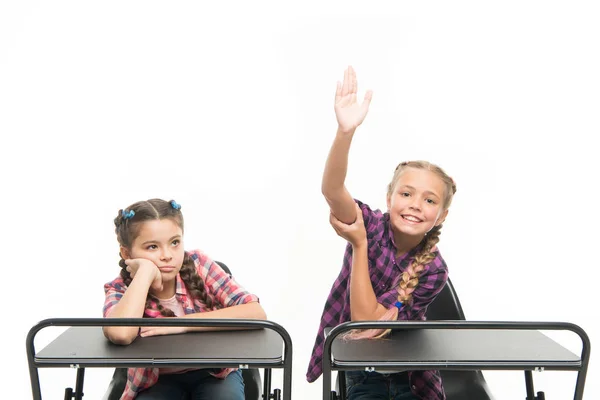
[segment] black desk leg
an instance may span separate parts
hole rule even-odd
[[[579,400],[583,399],[583,393],[587,370],[587,363],[584,367],[583,371],[579,371],[577,377],[575,394],[574,398],[575,400]]]
[[[526,370],[525,373],[526,389],[527,395],[526,400],[545,400],[545,396],[544,392],[537,392],[537,396],[535,396],[533,383],[532,372],[531,370]]]
[[[526,370],[525,373],[526,393],[527,395],[526,400],[535,400],[535,399],[532,374],[531,370]]]
[[[83,398],[83,387],[85,368],[77,367],[76,385],[75,400],[82,400]]]
[[[83,400],[83,392],[84,372],[84,368],[77,367],[76,382],[75,391],[70,387],[65,389],[65,395],[64,400]]]
[[[323,378],[323,400],[330,399],[332,398],[331,383],[331,378],[332,372],[330,366],[325,363],[324,362],[322,378]]]
[[[265,367],[264,371],[264,375],[263,394],[263,400],[269,400],[271,397],[271,369]]]
[[[33,399],[36,400],[40,400],[41,398],[41,390],[40,386],[38,370],[37,367],[31,365],[31,361],[29,366],[30,372],[30,377]]]
[[[345,371],[338,371],[338,376],[339,394],[339,398],[342,400],[346,400],[346,394],[347,396],[346,389],[346,382]]]

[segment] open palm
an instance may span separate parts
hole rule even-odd
[[[372,96],[372,91],[367,91],[361,105],[357,101],[357,85],[356,74],[353,68],[349,66],[344,73],[344,79],[343,83],[338,82],[336,90],[335,101],[335,112],[339,127],[343,131],[352,131],[358,127],[363,121],[368,111]]]

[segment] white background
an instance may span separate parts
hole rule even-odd
[[[353,195],[375,207],[385,207],[385,188],[398,161],[423,158],[441,165],[457,182],[458,190],[439,244],[469,320],[566,321],[582,326],[595,344],[600,338],[596,308],[599,276],[596,250],[599,224],[597,147],[592,144],[600,129],[600,5],[594,1],[269,2],[3,1],[0,7],[0,104],[2,216],[1,242],[3,293],[2,397],[29,398],[30,390],[24,339],[29,328],[46,317],[101,317],[104,283],[118,275],[118,250],[112,222],[118,210],[138,200],[159,197],[180,201],[186,220],[186,248],[201,248],[213,258],[226,262],[244,287],[258,294],[269,318],[288,328],[294,343],[293,395],[295,399],[320,399],[321,380],[309,385],[304,378],[324,301],[341,266],[344,243],[328,225],[328,208],[320,193],[320,176],[336,127],[333,105],[335,86],[349,63],[357,70],[360,96],[368,88],[375,92],[370,112],[353,142],[347,185]],[[536,387],[552,399],[572,398],[575,372],[534,372]],[[488,372],[484,373],[497,399],[525,398],[523,372]],[[40,376],[45,399],[62,399],[64,387],[74,385],[74,370],[43,369]],[[110,370],[87,370],[85,399],[99,399],[108,383]],[[592,356],[585,393],[585,399],[599,398],[598,368]],[[581,349],[577,338],[568,334],[551,336],[577,354]],[[40,347],[58,333],[54,331],[40,334]]]

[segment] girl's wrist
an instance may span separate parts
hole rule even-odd
[[[366,251],[368,247],[368,243],[366,239],[365,239],[351,244],[353,248],[354,252],[359,251]]]
[[[344,137],[348,136],[352,136],[355,132],[356,128],[345,128],[341,126],[338,123],[337,134],[339,136],[344,136]]]
[[[133,279],[139,281],[143,280],[145,282],[150,286],[153,282],[155,279],[155,275],[153,271],[147,269],[141,268],[139,268]]]

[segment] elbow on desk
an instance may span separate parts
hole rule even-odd
[[[265,320],[267,319],[267,317],[266,313],[261,304],[257,302],[254,302],[250,304],[255,304],[254,308],[255,308],[253,317],[254,319]]]
[[[374,312],[351,312],[351,321],[376,321],[380,320],[382,316],[378,313],[376,311]]]
[[[119,345],[123,345],[125,346],[130,344],[137,338],[137,332],[133,336],[131,329],[119,329],[119,327],[104,327],[103,330],[104,336],[110,341],[115,344]]]

